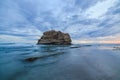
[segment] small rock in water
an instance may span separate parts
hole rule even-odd
[[[50,54],[41,56],[35,57],[26,58],[25,61],[30,62],[32,62],[38,59],[49,58],[47,57],[57,56],[65,53],[63,52],[57,52],[59,53]]]
[[[81,48],[78,46],[72,46],[69,48]]]
[[[33,57],[25,59],[25,61],[32,62],[38,59],[38,57]]]
[[[112,50],[120,50],[120,47],[118,46],[113,47],[114,49]]]
[[[51,30],[49,31],[44,32],[42,37],[39,39],[37,44],[49,44],[62,45],[70,45],[71,43],[71,39],[69,34],[68,33],[64,33],[60,31]]]

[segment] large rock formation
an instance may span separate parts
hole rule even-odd
[[[41,38],[41,39],[38,40],[38,44],[50,44],[63,45],[67,45],[71,44],[71,39],[69,34],[67,33],[63,33],[60,31],[51,30],[49,31],[44,32]]]

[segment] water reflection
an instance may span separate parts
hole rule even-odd
[[[118,48],[119,45],[76,45],[67,46],[63,45],[59,46],[55,45],[20,45],[20,46],[13,44],[7,44],[13,46],[7,46],[3,44],[0,47],[0,80],[118,80],[120,79],[119,74],[120,76],[120,50],[113,50],[113,48],[117,48],[115,46]],[[32,58],[31,59],[33,58],[33,61],[26,60],[28,59]]]

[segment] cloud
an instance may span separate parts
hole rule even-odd
[[[107,0],[105,1],[99,2],[97,3],[93,6],[89,8],[86,12],[86,14],[87,14],[89,18],[99,18],[99,17],[104,15],[108,10],[110,7],[114,6],[114,5],[117,0]]]
[[[120,15],[119,13],[120,5],[119,7],[120,1],[118,0],[51,0],[53,1],[47,0],[3,0],[5,1],[0,1],[0,37],[1,35],[21,37],[26,39],[27,38],[31,40],[37,40],[42,34],[45,31],[53,29],[57,30],[61,30],[61,31],[70,33],[71,37],[74,39],[88,39],[92,38],[94,39],[98,37],[104,37],[114,35],[120,33],[120,18],[119,20]]]
[[[87,38],[83,39],[76,39],[78,40],[74,39],[73,42],[74,43],[104,43],[108,44],[112,43],[116,44],[120,44],[120,32],[119,34],[111,35],[112,36],[99,37],[92,38],[86,39]]]
[[[23,37],[10,35],[0,35],[0,42],[5,43],[5,42],[18,43],[27,43],[25,42],[30,43],[35,43],[35,40],[32,40],[28,37]]]

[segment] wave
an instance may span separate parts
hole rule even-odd
[[[0,45],[10,45],[15,44],[17,43],[0,43]]]

